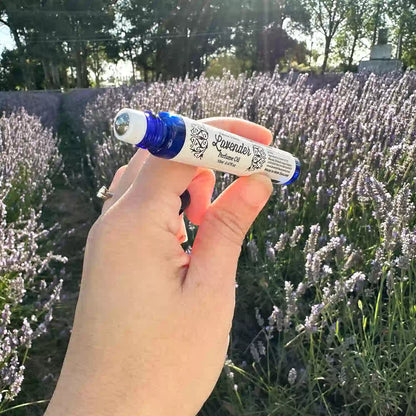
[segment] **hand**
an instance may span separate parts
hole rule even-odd
[[[211,204],[215,178],[212,171],[156,158],[140,148],[127,166],[117,171],[110,189],[116,195],[105,203],[102,214],[91,228],[87,241],[81,287],[71,338],[58,384],[46,414],[48,416],[103,415],[122,416],[136,415],[145,416],[195,416],[216,384],[225,360],[235,303],[235,278],[238,259],[245,234],[273,191],[271,182],[264,174],[238,178]],[[271,144],[271,133],[262,127],[242,119],[206,119],[204,122],[265,144]],[[186,254],[180,244],[185,238],[183,218],[178,215],[181,203],[179,197],[187,188],[191,195],[191,204],[185,211],[188,218],[199,227],[191,255]]]

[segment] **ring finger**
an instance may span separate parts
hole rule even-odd
[[[102,214],[108,209],[111,203],[111,201],[114,197],[114,194],[122,177],[126,170],[127,166],[128,165],[124,165],[117,170],[114,176],[110,186],[109,188],[109,192],[113,194],[113,197],[109,198],[110,199],[105,200],[102,208]]]

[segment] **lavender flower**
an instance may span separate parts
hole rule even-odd
[[[115,142],[110,133],[110,121],[121,106],[159,110],[174,110],[192,118],[219,116],[241,117],[263,125],[272,131],[275,146],[294,153],[307,166],[304,181],[277,188],[268,206],[268,212],[260,230],[255,225],[245,254],[253,262],[260,277],[267,279],[270,314],[263,333],[275,357],[281,359],[286,368],[308,368],[308,379],[320,380],[325,373],[325,383],[332,386],[325,403],[335,415],[340,409],[332,407],[339,397],[347,397],[352,383],[362,378],[362,384],[353,386],[358,403],[364,403],[361,396],[369,389],[369,397],[381,397],[398,405],[388,411],[379,407],[372,412],[385,416],[399,413],[408,407],[406,392],[396,388],[402,399],[391,390],[387,396],[381,382],[374,394],[371,380],[362,371],[359,378],[350,377],[342,355],[348,347],[363,362],[359,347],[362,343],[358,317],[367,314],[356,307],[361,296],[374,312],[382,280],[386,277],[387,292],[393,295],[399,281],[405,293],[413,293],[416,247],[414,194],[416,190],[416,122],[414,109],[416,105],[416,74],[410,72],[403,75],[392,74],[381,77],[358,74],[345,74],[334,88],[316,88],[308,86],[308,76],[295,77],[293,73],[284,79],[276,71],[272,74],[243,75],[234,77],[227,73],[221,78],[209,78],[204,75],[192,81],[188,79],[153,83],[134,90],[126,88],[107,90],[87,106],[83,119],[90,160],[97,186],[110,181],[116,169],[127,162],[133,150]],[[400,356],[385,343],[388,355],[383,354],[383,360],[392,360],[387,364],[375,360],[374,365],[386,370],[385,379],[393,379],[391,369],[400,368]],[[232,176],[218,173],[214,198],[234,180]],[[388,308],[380,307],[383,323],[389,320],[388,310],[394,310],[396,297],[390,296]],[[257,341],[249,349],[255,362],[259,362],[264,351]],[[311,340],[320,342],[318,349],[314,343],[315,367],[307,362]],[[345,404],[351,413],[361,413],[364,408],[352,402]],[[372,328],[376,340],[384,338],[377,325]],[[310,407],[322,412],[323,403],[308,403]],[[255,319],[264,327],[264,318],[258,313]],[[293,375],[293,386],[300,384],[299,377]],[[410,375],[403,384],[414,385]],[[259,247],[265,247],[265,256],[259,254]],[[306,243],[299,247],[307,229]],[[354,343],[349,342],[353,334],[358,334]],[[406,314],[409,307],[399,309]],[[349,357],[348,365],[355,366]],[[343,336],[346,341],[340,345]]]
[[[253,343],[251,344],[250,345],[250,352],[255,362],[258,363],[260,362],[260,356],[259,352],[254,343]]]
[[[273,247],[270,246],[266,248],[266,257],[271,261],[275,261],[276,257],[275,250]]]
[[[260,327],[263,327],[264,323],[264,320],[261,315],[258,307],[256,307],[255,310],[255,315],[257,322]]]
[[[296,315],[298,309],[297,306],[297,297],[296,293],[293,288],[293,286],[290,282],[286,281],[285,282],[285,291],[286,311],[286,315],[284,319],[284,328],[286,329],[290,327],[291,321],[291,317]]]
[[[47,326],[52,318],[52,309],[59,297],[59,292],[62,284],[55,281],[51,283],[39,279],[39,276],[51,271],[51,261],[66,262],[65,258],[50,252],[46,255],[41,254],[43,242],[51,230],[46,230],[40,220],[43,206],[52,189],[49,176],[58,170],[60,162],[57,140],[50,129],[45,129],[37,118],[27,114],[25,110],[21,109],[8,115],[0,116],[0,275],[3,289],[1,305],[0,332],[0,369],[1,405],[6,401],[13,400],[20,391],[24,376],[25,367],[22,363],[24,350],[31,347],[33,339],[47,330]],[[28,300],[29,293],[36,300],[36,293],[41,297],[39,302]],[[38,324],[36,316],[44,314],[44,320]],[[23,309],[29,316],[22,316]]]
[[[283,330],[283,314],[281,310],[277,306],[273,306],[273,310],[271,314],[268,319],[269,329],[270,333],[274,327],[277,331],[280,332]]]
[[[291,368],[288,374],[288,382],[291,386],[295,384],[297,377],[297,372],[295,368]]]
[[[324,303],[322,303],[318,304],[312,305],[311,312],[309,316],[305,318],[305,323],[304,325],[306,330],[311,333],[316,332],[318,329],[318,324],[320,320],[320,316],[321,312],[324,307]]]
[[[311,226],[309,236],[305,246],[305,252],[307,253],[311,253],[315,251],[317,245],[318,237],[320,232],[320,228],[319,223],[315,225]]]
[[[265,356],[266,354],[266,349],[262,341],[258,341],[257,344],[258,351],[260,355],[261,356]]]
[[[257,262],[258,260],[258,253],[259,251],[256,243],[255,240],[250,240],[247,244],[247,246],[250,258],[252,262]]]
[[[293,248],[294,247],[296,246],[300,239],[304,231],[304,226],[302,225],[298,226],[296,226],[292,234],[289,239],[289,246]]]
[[[290,237],[288,233],[284,233],[280,235],[279,240],[274,247],[274,248],[276,252],[280,252],[284,250],[286,246],[286,245],[289,241]]]

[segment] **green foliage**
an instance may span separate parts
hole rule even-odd
[[[371,19],[375,11],[374,6],[371,2],[367,2],[360,0],[348,0],[345,24],[341,28],[335,38],[336,46],[337,51],[342,63],[341,69],[342,68],[346,71],[353,69],[353,65],[354,55],[362,39],[367,38],[371,35]]]
[[[227,54],[222,55],[217,57],[210,60],[207,68],[205,72],[207,77],[219,77],[223,75],[224,71],[230,72],[233,76],[237,76],[243,72],[247,69],[248,63],[243,61],[235,56]]]
[[[402,58],[405,65],[410,69],[416,69],[416,37],[415,37],[408,39],[405,43],[405,44]]]
[[[23,73],[24,87],[29,89],[42,88],[54,89],[68,86],[88,87],[87,58],[90,54],[93,46],[102,39],[104,46],[109,36],[108,32],[113,28],[114,21],[113,0],[93,0],[89,1],[53,0],[46,2],[40,2],[32,0],[3,0],[0,7],[0,21],[9,27],[17,46],[16,50],[20,69]],[[74,85],[68,78],[67,71],[68,67],[76,67],[76,79]],[[40,83],[36,73],[32,70],[33,66],[40,67],[42,71]],[[14,89],[20,85],[8,84],[9,89]]]
[[[378,30],[386,26],[391,29],[393,43],[397,45],[397,57],[403,59],[405,66],[413,67],[415,59],[415,35],[416,9],[415,0],[296,0],[282,1],[232,0],[225,2],[221,0],[206,1],[202,0],[125,0],[117,2],[113,0],[74,1],[66,0],[52,0],[40,3],[34,0],[5,0],[0,3],[0,23],[9,27],[16,45],[14,53],[4,52],[0,73],[0,89],[50,89],[99,86],[105,62],[130,61],[133,71],[132,82],[188,76],[194,78],[207,69],[209,62],[224,54],[235,56],[244,62],[243,70],[254,71],[272,71],[277,64],[288,69],[293,61],[305,66],[308,50],[294,35],[300,32],[307,37],[314,37],[317,31],[324,36],[322,72],[332,63],[331,56],[340,69],[352,70],[356,52],[367,40],[376,43]],[[94,80],[89,79],[89,71],[93,72]]]
[[[286,23],[290,22],[293,27],[306,32],[310,30],[310,15],[303,1],[293,1],[277,2],[268,0],[260,2],[252,1],[238,2],[234,0],[230,5],[231,12],[234,17],[234,24],[237,30],[232,45],[235,49],[236,56],[252,62],[251,70],[262,71],[273,71],[276,65],[281,63],[289,54],[296,55],[298,62],[305,62],[305,56],[302,44],[290,37],[284,28]]]
[[[326,71],[334,37],[339,33],[343,23],[346,19],[348,10],[348,0],[305,0],[305,4],[307,5],[307,9],[313,18],[311,19],[313,28],[323,35],[325,39],[324,54],[324,58],[322,66],[322,73]]]
[[[0,71],[0,90],[8,90],[12,86],[18,90],[24,88],[24,82],[23,71],[19,64],[19,58],[17,50],[4,50],[1,56]]]
[[[394,24],[393,32],[397,39],[397,50],[396,55],[398,59],[403,59],[405,64],[406,65],[410,66],[414,65],[416,58],[415,48],[416,40],[416,4],[415,0],[404,0],[394,1],[389,0],[387,3],[387,14]]]
[[[89,87],[92,83],[88,76],[88,68],[95,74],[95,86],[99,85],[104,62],[125,59],[132,63],[134,81],[140,77],[146,81],[188,75],[192,77],[200,75],[207,67],[209,61],[220,54],[231,52],[249,66],[249,70],[273,70],[276,64],[290,55],[298,62],[302,63],[305,55],[304,47],[288,35],[283,27],[290,22],[291,26],[301,30],[309,30],[309,15],[301,0],[296,0],[280,3],[269,0],[260,2],[250,0],[225,2],[218,0],[207,2],[203,0],[160,1],[148,0],[115,2],[111,0],[80,1],[54,0],[39,3],[33,0],[6,0],[0,4],[0,21],[9,27],[17,46],[12,62],[7,62],[11,57],[5,56],[1,84],[4,89],[16,89]],[[75,76],[71,74],[75,67]]]

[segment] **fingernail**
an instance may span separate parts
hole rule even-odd
[[[180,244],[184,244],[184,243],[188,242],[188,236],[186,231],[185,229],[185,234],[182,235],[179,239]]]
[[[262,206],[266,203],[270,196],[273,190],[273,186],[271,180],[266,175],[262,174],[254,174],[247,177],[244,186],[242,187],[241,196],[245,203],[251,206],[256,207]]]
[[[179,212],[179,216],[180,215],[187,209],[190,204],[191,200],[190,194],[188,190],[185,190],[183,194],[180,196],[181,202],[181,207]]]

